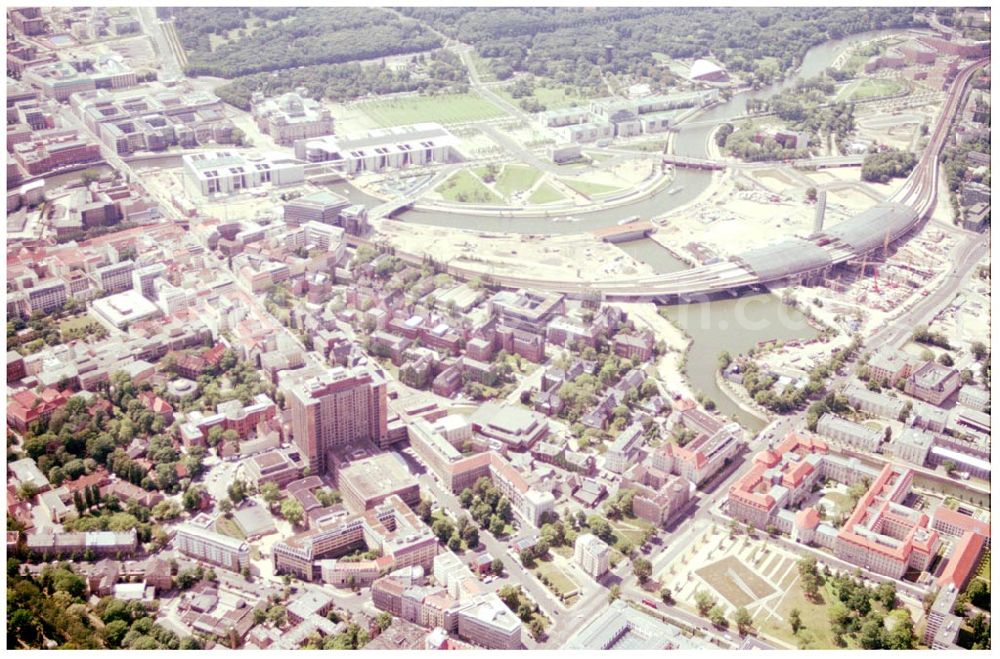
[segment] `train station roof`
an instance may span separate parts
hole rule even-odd
[[[825,235],[838,239],[859,254],[869,252],[884,244],[888,234],[890,242],[898,238],[913,226],[917,216],[913,210],[901,204],[884,203],[874,206],[824,231]]]
[[[769,281],[829,266],[833,261],[827,251],[809,241],[799,238],[790,238],[774,244],[755,249],[739,254],[736,259],[748,267],[763,281]]]

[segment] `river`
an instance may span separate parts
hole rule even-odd
[[[718,412],[728,417],[735,416],[744,427],[758,431],[765,425],[759,418],[743,409],[718,386],[716,379],[718,355],[725,350],[734,355],[745,352],[760,342],[814,337],[816,333],[802,313],[790,306],[783,304],[777,296],[770,293],[761,293],[739,297],[665,307],[666,318],[686,333],[691,340],[685,374],[692,388],[703,393],[716,404]],[[683,264],[651,238],[622,244],[622,248],[634,258],[648,264],[658,273],[675,272],[683,268]]]
[[[412,223],[464,229],[517,233],[558,234],[581,233],[613,225],[624,218],[636,215],[644,219],[658,217],[697,199],[710,185],[713,174],[706,170],[676,169],[674,181],[641,199],[615,207],[581,212],[570,209],[532,214],[515,217],[501,217],[457,211],[427,210],[410,210],[397,215],[398,220]],[[682,126],[675,139],[675,151],[678,155],[702,158],[708,158],[707,141],[715,125],[701,125],[706,121],[724,122],[744,114],[748,98],[766,98],[792,86],[801,80],[816,76],[826,69],[842,51],[851,45],[889,32],[867,32],[823,43],[809,50],[795,74],[782,81],[756,91],[737,94],[731,100],[708,109],[693,118],[699,125],[687,127]],[[557,222],[552,219],[569,215],[578,219],[572,222]]]

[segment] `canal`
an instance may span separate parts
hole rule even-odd
[[[746,428],[756,431],[762,429],[765,424],[761,419],[743,409],[718,386],[716,379],[718,356],[723,350],[734,356],[747,351],[759,343],[774,340],[809,339],[817,334],[803,314],[796,309],[785,304],[775,295],[768,292],[733,298],[715,300],[663,307],[667,319],[685,332],[691,340],[686,362],[685,375],[693,390],[701,392],[715,403],[718,412],[728,417],[735,417]],[[649,265],[658,273],[678,272],[687,266],[651,238],[618,245],[630,256]]]

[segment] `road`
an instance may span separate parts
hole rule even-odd
[[[166,82],[183,79],[184,75],[183,68],[178,62],[175,47],[168,36],[164,23],[156,15],[156,8],[152,6],[141,6],[136,9],[144,32],[152,39],[160,60],[160,69],[159,80]]]
[[[941,285],[915,305],[913,309],[892,321],[884,328],[875,333],[866,343],[866,347],[871,351],[887,345],[899,348],[911,337],[914,327],[929,323],[951,299],[975,266],[989,252],[990,238],[988,232],[985,236],[978,234],[969,234],[955,249],[952,256],[951,265]]]
[[[534,123],[535,117],[521,108],[511,103],[494,92],[482,82],[471,56],[474,49],[472,46],[461,45],[454,48],[468,70],[471,86],[482,96],[510,114],[529,124]]]
[[[553,628],[557,628],[564,617],[566,610],[550,592],[528,573],[519,562],[510,555],[508,547],[483,528],[479,534],[480,542],[493,557],[501,560],[509,582],[521,587],[539,606],[540,610],[553,622]],[[422,488],[431,493],[434,500],[440,504],[443,509],[456,514],[463,509],[456,496],[442,488],[429,471],[417,477]],[[530,641],[525,633],[525,644]]]

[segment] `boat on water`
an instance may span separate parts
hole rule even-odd
[[[682,187],[675,187],[667,191],[668,196],[669,195],[673,195],[678,193],[684,190],[684,188]]]
[[[637,214],[636,216],[632,216],[621,220],[616,223],[620,226],[637,222],[641,219]]]

